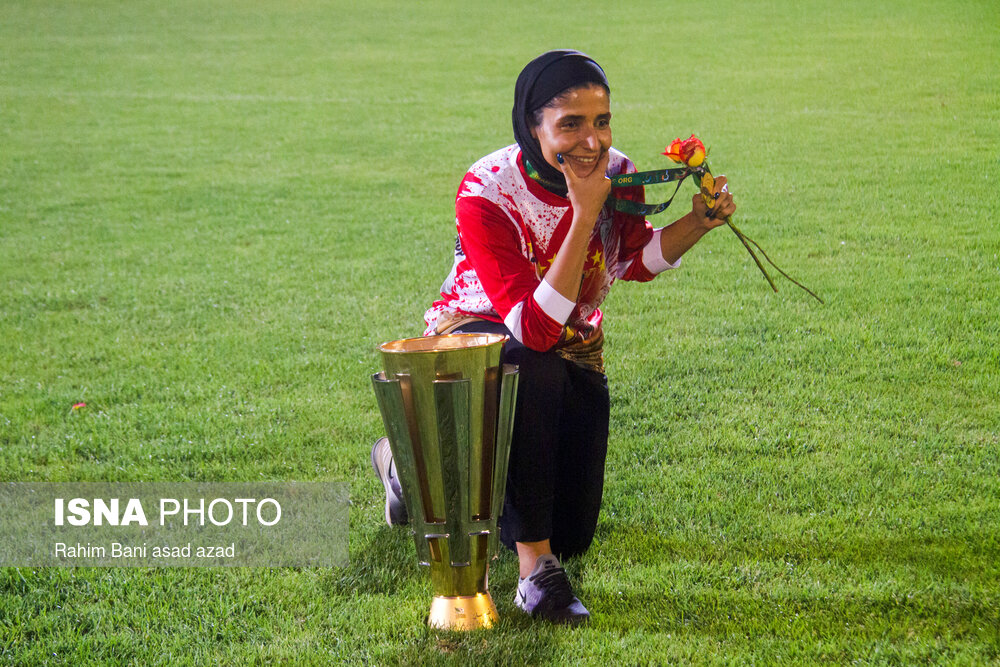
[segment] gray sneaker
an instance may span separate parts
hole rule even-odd
[[[515,596],[515,605],[534,617],[539,617],[554,623],[561,623],[575,625],[587,622],[590,616],[589,612],[573,594],[569,581],[557,558],[552,554],[541,556],[537,559],[533,569],[527,578],[520,579]]]
[[[389,526],[408,524],[408,516],[400,485],[396,475],[396,470],[388,440],[385,436],[375,441],[371,451],[371,463],[385,490],[386,495],[385,508],[385,519]]]

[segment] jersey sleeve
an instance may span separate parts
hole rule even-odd
[[[622,247],[616,272],[616,277],[623,280],[643,282],[651,280],[657,275],[669,269],[677,268],[680,264],[680,258],[673,265],[663,258],[660,243],[661,229],[655,229],[644,217],[615,211],[616,223],[622,231]],[[614,190],[614,197],[645,203],[644,186],[627,187]],[[631,161],[626,159],[620,173],[634,173],[636,169]]]
[[[458,231],[464,253],[474,269],[491,304],[516,339],[527,347],[540,351],[549,351],[560,339],[564,326],[577,304],[562,296],[543,279],[539,280],[534,263],[523,253],[528,241],[518,229],[518,222],[493,202],[479,197],[467,196],[458,198],[456,205]]]

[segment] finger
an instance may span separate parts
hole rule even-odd
[[[715,177],[713,188],[713,194],[714,198],[718,199],[722,193],[728,192],[727,178],[723,175]]]
[[[556,157],[560,167],[560,169],[565,177],[568,185],[577,183],[581,180],[577,176],[574,170],[570,165],[566,163],[562,153],[557,153]]]
[[[556,160],[559,164],[559,171],[561,171],[566,178],[567,181],[571,180],[575,181],[579,180],[576,176],[576,172],[567,164],[565,158],[563,158],[562,153],[556,153]]]
[[[607,180],[607,170],[610,158],[609,152],[603,152],[598,159],[598,162],[594,171],[589,174],[587,178],[592,178],[596,175]],[[576,173],[574,169],[565,162],[565,159],[561,153],[557,153],[556,158],[559,165],[560,169],[566,178],[574,183],[579,183],[582,179]]]
[[[725,217],[732,215],[736,211],[736,206],[731,194],[725,192],[719,200],[717,208],[720,216]]]

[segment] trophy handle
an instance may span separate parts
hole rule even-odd
[[[407,411],[400,379],[387,379],[383,371],[372,375],[373,386],[397,469],[416,470],[420,456],[415,456],[415,452],[419,452],[419,436],[411,438],[411,431],[417,435],[416,425],[411,423],[411,416]],[[421,485],[400,484],[411,523],[425,521],[425,506]],[[416,539],[415,543],[419,563],[427,565],[432,561],[428,540]],[[430,507],[430,499],[427,498],[426,506]],[[398,417],[405,416],[404,420]]]
[[[511,364],[504,364],[503,369],[497,427],[492,489],[493,495],[491,506],[492,512],[497,521],[502,513],[508,468],[510,447],[512,437],[516,402],[516,396],[519,377],[518,366]],[[490,533],[488,551],[490,559],[495,558],[499,551],[499,523],[497,528]]]

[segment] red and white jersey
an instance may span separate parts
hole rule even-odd
[[[526,175],[518,145],[514,144],[484,157],[472,166],[461,183],[456,200],[457,238],[453,268],[441,287],[441,297],[425,312],[426,336],[434,333],[439,317],[473,316],[505,324],[517,340],[533,350],[547,351],[559,342],[567,325],[584,336],[601,326],[602,314],[599,308],[615,279],[649,281],[660,272],[680,265],[666,263],[660,250],[660,230],[654,230],[643,217],[622,213],[606,205],[600,215],[589,246],[580,293],[575,302],[564,298],[543,279],[571,226],[573,212],[569,199],[553,194]],[[625,155],[611,148],[607,176],[635,172],[635,167]],[[615,189],[615,197],[644,201],[643,187]]]

